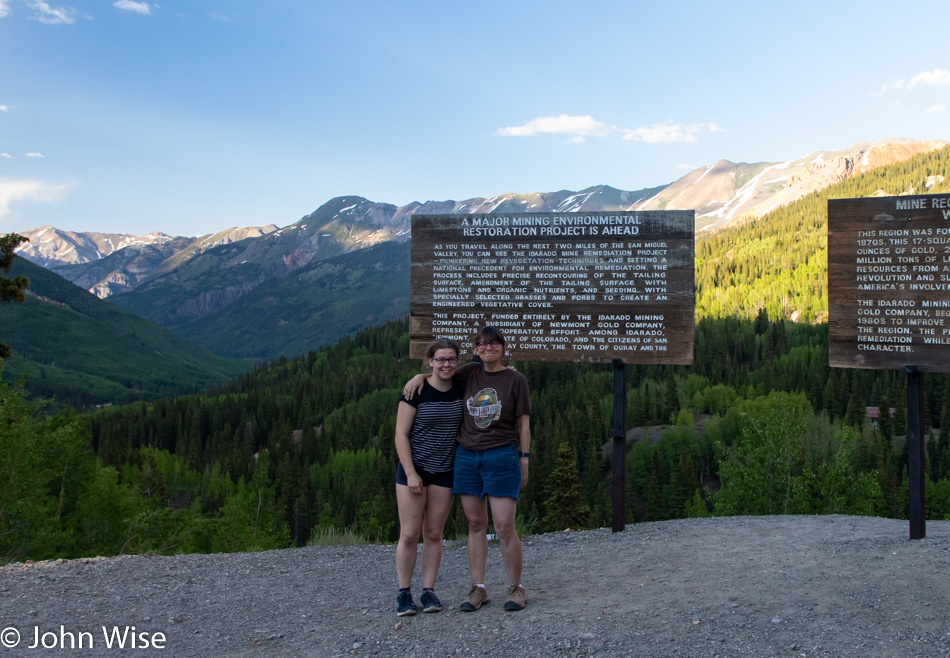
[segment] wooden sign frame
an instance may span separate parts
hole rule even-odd
[[[829,364],[833,367],[902,370],[914,365],[921,372],[950,372],[950,194],[850,199],[832,199],[828,201],[828,258]]]
[[[465,354],[471,350],[471,339],[481,326],[495,325],[506,335],[506,354],[513,359],[578,362],[612,362],[689,365],[693,360],[695,290],[694,277],[694,211],[608,211],[580,213],[413,215],[412,220],[412,257],[410,311],[410,355],[419,359],[434,336],[456,339]]]

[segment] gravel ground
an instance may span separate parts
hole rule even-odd
[[[472,614],[457,610],[469,587],[465,545],[446,546],[437,590],[446,608],[440,613],[396,618],[394,546],[325,547],[226,555],[136,556],[18,564],[0,568],[0,657],[46,655],[161,655],[208,658],[215,656],[546,656],[795,656],[904,657],[950,655],[950,522],[927,522],[927,539],[910,541],[907,521],[849,516],[789,516],[700,519],[630,525],[622,534],[603,529],[525,537],[525,581],[529,603],[522,612],[503,612],[504,572],[497,544],[490,547],[487,585],[494,602]],[[124,650],[104,635],[127,628]],[[87,648],[70,648],[72,638]],[[40,646],[30,649],[39,633]],[[417,572],[414,595],[419,596]]]

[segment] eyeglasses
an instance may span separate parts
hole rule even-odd
[[[454,357],[449,358],[439,357],[435,357],[430,360],[437,362],[436,363],[441,366],[447,363],[451,365],[457,365],[458,359]]]
[[[485,349],[490,346],[494,349],[499,349],[502,345],[501,341],[496,340],[490,341],[479,341],[475,343],[475,347],[481,349]]]

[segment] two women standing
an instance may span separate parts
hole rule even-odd
[[[505,339],[496,327],[484,327],[474,339],[475,354],[482,360],[456,369],[451,379],[464,387],[464,406],[455,454],[453,483],[444,513],[438,505],[429,510],[426,505],[408,504],[406,509],[419,508],[424,515],[432,514],[432,527],[438,526],[439,547],[437,555],[441,558],[441,533],[452,501],[451,494],[458,494],[469,525],[467,550],[473,586],[459,609],[469,613],[489,602],[485,579],[488,545],[487,533],[489,508],[499,542],[509,584],[504,610],[521,610],[527,601],[521,581],[523,556],[521,541],[515,526],[518,496],[528,479],[530,450],[530,390],[525,376],[501,364],[505,353]],[[415,562],[415,548],[421,526],[408,513],[404,522],[403,500],[397,478],[397,499],[400,510],[401,530],[397,558],[400,591],[396,614],[413,614],[416,610],[402,612],[404,599],[412,603],[407,587]],[[436,340],[429,351],[433,372],[430,376],[417,375],[406,385],[397,417],[396,443],[402,469],[419,471],[411,462],[417,457],[413,448],[404,456],[400,431],[417,390],[426,391],[426,384],[444,382],[445,371],[436,372]],[[438,560],[426,571],[426,534],[423,538],[423,610],[427,596],[427,582],[430,596],[438,568]],[[442,424],[446,434],[457,416],[447,416]],[[414,425],[411,420],[406,427],[409,445]],[[444,485],[429,486],[420,483],[420,489],[445,489]],[[426,491],[418,496],[431,497],[430,491]],[[402,559],[411,550],[411,557]]]

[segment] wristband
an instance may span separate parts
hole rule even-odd
[[[523,458],[522,457],[526,458],[530,457],[530,452],[523,452],[519,451],[518,454],[519,458]]]

